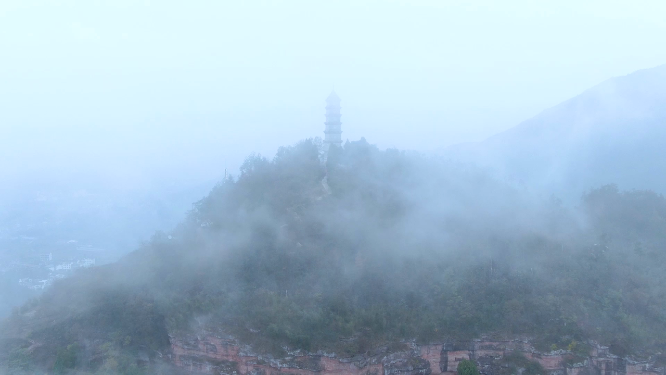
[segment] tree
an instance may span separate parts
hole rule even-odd
[[[460,375],[479,375],[479,372],[477,367],[474,361],[470,360],[462,360],[458,365],[457,370],[457,374]]]

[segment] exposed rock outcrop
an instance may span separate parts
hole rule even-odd
[[[251,348],[239,344],[232,338],[212,334],[198,337],[171,337],[173,364],[194,374],[255,375],[411,375],[454,375],[460,361],[470,359],[476,362],[481,373],[487,375],[501,375],[506,373],[507,366],[503,360],[509,354],[520,353],[528,360],[538,362],[549,375],[666,375],[664,368],[655,367],[650,361],[640,362],[611,355],[606,347],[595,345],[585,360],[572,363],[574,356],[569,352],[562,350],[545,353],[538,352],[529,342],[522,340],[497,341],[481,340],[436,344],[419,346],[409,342],[401,350],[390,350],[387,346],[365,354],[350,358],[340,358],[327,352],[309,353],[292,352],[284,359],[252,352]]]

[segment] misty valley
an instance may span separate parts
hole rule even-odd
[[[647,1],[636,7],[613,2],[521,2],[357,1],[315,2],[27,1],[9,0],[0,4],[0,374],[154,375],[666,375],[666,65],[636,70],[666,59],[666,50],[657,47],[666,31],[664,3]]]
[[[458,365],[470,359],[485,373],[539,373],[597,371],[602,366],[608,374],[644,374],[661,372],[665,313],[663,261],[666,242],[666,198],[650,190],[621,190],[613,184],[587,190],[575,205],[566,205],[554,195],[546,196],[492,176],[487,169],[438,157],[393,149],[381,150],[364,140],[328,144],[320,139],[308,139],[280,149],[273,159],[251,154],[242,165],[238,176],[228,176],[192,208],[185,220],[166,233],[159,231],[137,249],[111,264],[81,267],[73,276],[56,280],[42,295],[14,309],[3,325],[2,362],[12,371],[103,373],[342,373],[346,374],[403,373],[426,374],[459,371]]]

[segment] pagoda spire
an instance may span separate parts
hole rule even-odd
[[[333,90],[326,99],[326,111],[325,115],[326,119],[325,124],[325,135],[324,142],[326,146],[336,145],[340,146],[342,144],[341,133],[341,126],[340,99]]]

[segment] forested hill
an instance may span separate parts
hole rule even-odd
[[[544,348],[573,346],[584,356],[589,338],[600,341],[619,354],[652,352],[664,348],[666,323],[666,278],[663,271],[666,240],[666,199],[649,191],[622,192],[610,184],[584,194],[577,209],[564,208],[556,199],[541,201],[492,179],[479,170],[397,150],[382,151],[362,140],[331,149],[324,163],[318,143],[308,140],[280,149],[272,161],[257,155],[247,158],[238,176],[225,179],[195,206],[185,221],[170,233],[156,233],[150,241],[115,264],[81,271],[74,277],[58,282],[39,299],[19,308],[4,325],[0,360],[5,367],[23,371],[76,369],[84,373],[149,373],[169,349],[169,335],[203,326],[220,328],[258,351],[280,354],[286,348],[314,351],[323,349],[347,356],[365,352],[376,346],[405,339],[429,343],[451,338],[468,339],[487,333],[500,336],[530,335]]]

